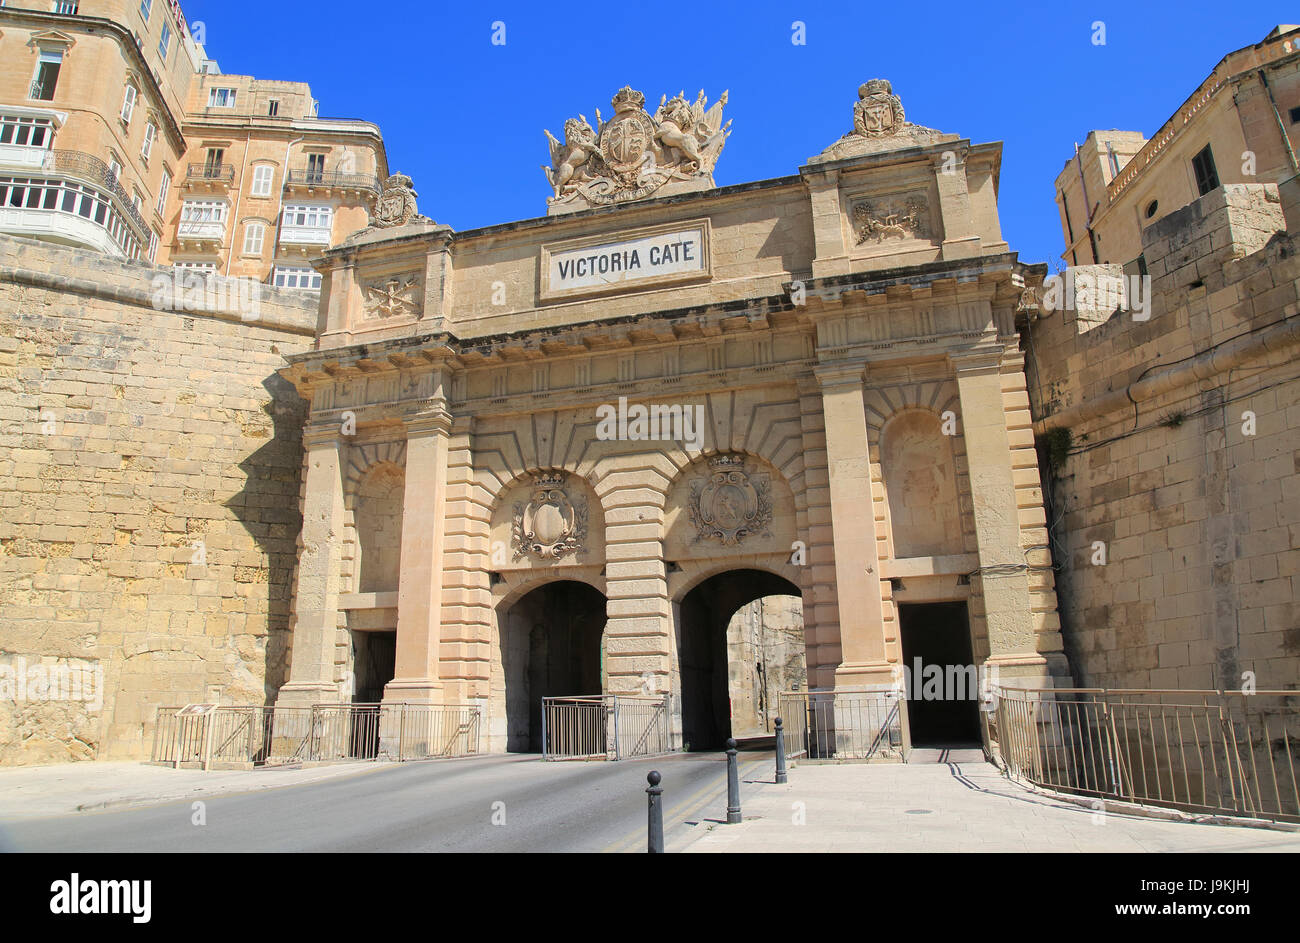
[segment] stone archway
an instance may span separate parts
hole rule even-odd
[[[687,750],[718,750],[729,736],[740,738],[765,735],[779,691],[791,684],[805,685],[807,674],[800,589],[785,578],[763,570],[739,568],[727,570],[706,578],[683,595],[676,611],[676,643],[682,738]]]
[[[500,649],[501,695],[494,720],[504,720],[504,748],[506,752],[540,752],[542,747],[542,698],[560,696],[597,695],[604,691],[604,631],[606,620],[606,598],[598,589],[577,580],[551,580],[500,606],[497,616]]]

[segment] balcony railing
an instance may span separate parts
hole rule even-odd
[[[291,169],[286,176],[285,185],[290,186],[367,190],[378,193],[380,189],[378,177],[374,175],[336,172],[326,172],[307,169]]]
[[[192,163],[187,166],[186,181],[209,181],[230,184],[233,180],[235,170],[233,165],[223,164],[215,165],[203,163]]]
[[[50,151],[42,169],[46,173],[67,174],[108,190],[119,203],[118,210],[135,227],[142,242],[147,244],[150,232],[147,222],[134,206],[130,197],[122,186],[113,170],[96,156],[72,150],[56,149]]]

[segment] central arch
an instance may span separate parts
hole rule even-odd
[[[542,752],[542,699],[546,697],[601,694],[604,689],[604,632],[606,621],[606,597],[596,588],[577,580],[557,580],[541,585],[512,602],[503,603],[498,613],[507,752]]]
[[[763,570],[741,568],[724,571],[702,581],[683,596],[677,611],[677,672],[680,695],[682,739],[689,750],[719,750],[728,738],[765,734],[776,692],[787,686],[807,683],[800,588],[785,578]],[[781,599],[789,600],[790,618],[782,620]],[[797,631],[782,631],[782,621],[797,623]],[[755,618],[758,622],[757,643],[753,629]],[[750,607],[762,599],[765,605]]]

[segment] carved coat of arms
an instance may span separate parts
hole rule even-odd
[[[534,486],[529,502],[515,504],[512,528],[512,545],[515,561],[530,556],[546,560],[554,560],[583,551],[587,533],[587,508],[585,499],[570,500],[565,487],[567,476],[563,473],[544,473],[534,477]]]
[[[413,188],[413,182],[409,176],[398,173],[389,176],[370,216],[370,226],[377,228],[389,228],[407,224],[417,217],[417,195]]]
[[[854,117],[855,131],[861,135],[871,137],[887,135],[901,129],[905,123],[904,110],[899,96],[893,94],[891,82],[883,79],[872,79],[859,87],[859,100],[855,105]]]
[[[730,122],[722,124],[722,110],[727,100],[726,92],[710,107],[702,90],[693,104],[681,93],[670,100],[665,95],[653,116],[644,109],[645,95],[625,85],[612,99],[614,114],[607,123],[596,109],[597,127],[594,131],[583,115],[565,122],[565,139],[562,143],[547,131],[552,165],[542,167],[554,191],[553,205],[579,204],[605,205],[648,197],[670,181],[703,178],[711,185],[711,174],[730,130]]]
[[[717,539],[724,545],[737,545],[744,537],[754,534],[768,535],[768,526],[772,519],[770,485],[766,476],[749,474],[745,469],[743,456],[725,453],[710,459],[710,478],[693,483],[690,507],[691,521],[698,529],[697,540]]]

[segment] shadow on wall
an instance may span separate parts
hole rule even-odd
[[[302,432],[308,405],[285,378],[273,373],[262,384],[272,397],[265,409],[274,426],[270,439],[238,464],[245,477],[244,488],[225,505],[237,517],[265,557],[266,637],[264,643],[264,683],[265,703],[270,704],[287,677],[288,657],[291,639],[289,628],[293,577],[297,556],[297,540],[302,524],[299,502],[302,466]],[[237,568],[236,581],[242,568]]]

